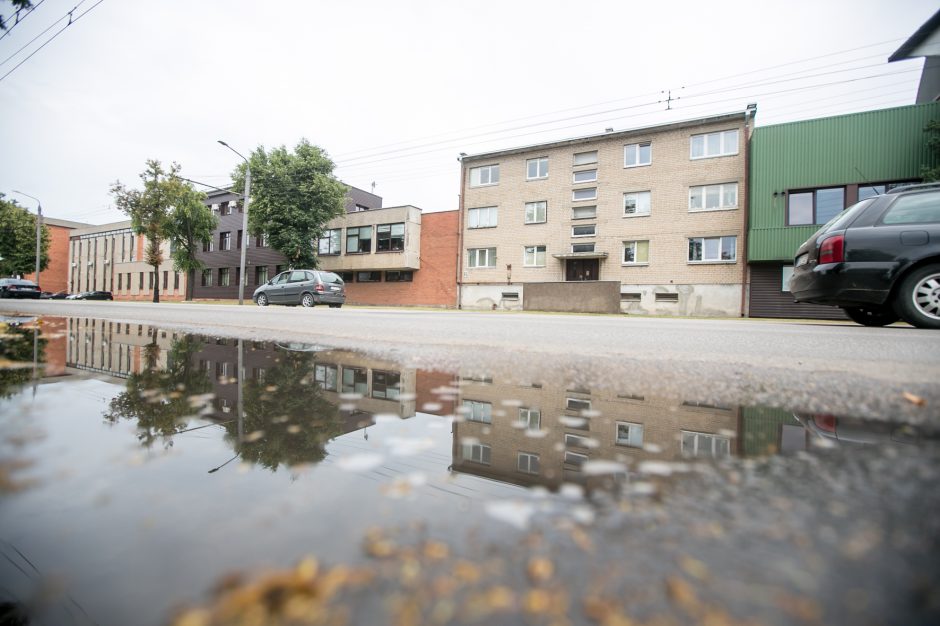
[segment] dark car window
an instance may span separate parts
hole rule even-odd
[[[289,282],[293,283],[298,282],[303,282],[308,279],[306,279],[306,273],[303,271],[296,270],[292,271]]]
[[[895,201],[882,218],[882,224],[940,223],[940,192],[928,192],[901,196]]]
[[[275,277],[272,284],[282,284],[287,282],[290,277],[291,272],[284,272]]]
[[[315,274],[316,273],[308,271],[303,273],[305,273],[305,280],[309,281],[313,281],[316,279]]]
[[[829,221],[820,231],[827,232],[839,230],[843,230],[849,226],[862,211],[874,202],[875,198],[870,198],[859,202],[846,209]]]
[[[320,272],[320,277],[322,281],[327,284],[335,283],[336,284],[343,284],[343,280],[336,274],[331,272]]]

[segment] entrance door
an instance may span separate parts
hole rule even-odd
[[[566,262],[566,281],[589,281],[598,280],[599,276],[599,259],[568,259]]]

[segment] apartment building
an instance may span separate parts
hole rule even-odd
[[[756,108],[747,111],[461,157],[462,172],[459,298],[461,307],[650,313],[664,315],[740,316],[743,303],[747,142]]]
[[[34,273],[25,274],[24,279],[36,281],[44,292],[54,293],[68,290],[68,286],[70,271],[69,253],[70,237],[74,230],[90,226],[89,224],[48,217],[44,217],[42,221],[44,227],[49,233],[48,263],[46,268],[40,272],[38,281]]]
[[[350,186],[346,200],[346,213],[329,221],[319,241],[313,242],[321,268],[341,275],[346,283],[347,304],[410,304],[445,307],[456,306],[457,211],[425,214],[415,206],[382,207],[382,197]],[[238,195],[224,190],[208,194],[207,202],[219,219],[219,224],[199,257],[206,267],[198,277],[194,290],[194,298],[231,299],[238,297],[241,245],[247,245],[245,294],[248,298],[256,287],[263,284],[288,267],[286,257],[269,247],[266,237],[245,237],[243,233],[243,202]]]
[[[98,290],[111,291],[115,300],[151,300],[155,282],[159,281],[161,299],[182,300],[185,296],[185,274],[174,270],[168,241],[163,244],[163,262],[155,273],[152,266],[145,262],[146,238],[133,233],[130,220],[72,230],[70,238],[68,255],[70,268],[68,291],[73,293]]]

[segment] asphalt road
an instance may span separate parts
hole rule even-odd
[[[605,315],[580,315],[371,308],[315,309],[201,304],[1,300],[0,312],[105,318],[123,322],[155,324],[163,328],[279,342],[308,342],[324,346],[356,349],[410,366],[555,384],[615,388],[622,392],[659,394],[704,402],[781,406],[789,409],[940,423],[940,332],[899,325],[883,328],[868,328],[845,322],[684,319]]]

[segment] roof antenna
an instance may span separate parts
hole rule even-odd
[[[861,172],[857,166],[853,166],[856,172],[858,173],[862,180],[870,188],[875,192],[875,195],[881,195],[869,181],[867,177]]]
[[[374,196],[375,186],[376,188],[376,183],[374,180],[371,184],[371,191]]]

